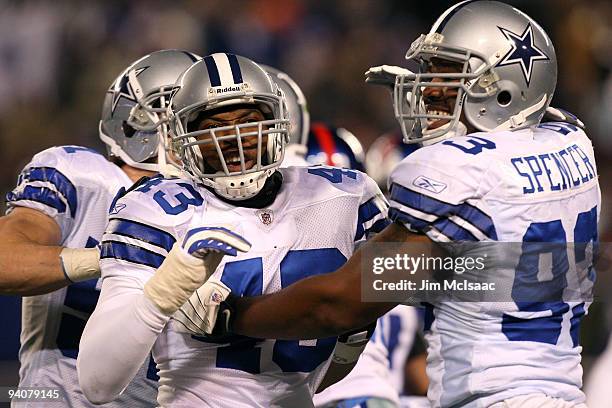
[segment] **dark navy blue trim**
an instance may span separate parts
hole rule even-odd
[[[193,235],[202,231],[208,230],[217,231],[221,231],[225,233],[233,236],[243,241],[248,243],[249,245],[251,244],[247,241],[241,236],[223,227],[197,227],[199,228],[195,228],[188,231],[183,241],[183,245],[184,247],[187,242]]]
[[[196,56],[196,55],[186,51],[183,51],[183,53],[187,55],[191,60],[191,61],[195,62],[199,61],[199,57]]]
[[[59,193],[63,195],[67,202],[70,209],[71,216],[74,218],[77,210],[77,190],[69,179],[57,169],[49,167],[33,167],[30,168],[26,177],[30,181],[40,181],[49,182],[54,185]]]
[[[430,223],[421,219],[417,218],[398,209],[394,207],[391,207],[388,214],[389,218],[392,222],[398,221],[405,224],[409,224],[411,229],[418,230],[416,231],[424,232],[428,230],[430,226]]]
[[[387,218],[383,218],[375,222],[370,228],[366,230],[366,233],[378,233],[380,232],[389,225],[390,225],[391,221]]]
[[[364,224],[374,218],[382,212],[375,203],[375,197],[374,197],[359,206],[358,211],[358,216],[357,227],[355,237],[355,242],[363,237],[365,233],[365,229]]]
[[[241,70],[236,55],[227,53],[227,56],[231,70],[234,83],[239,84],[243,82],[243,80]]]
[[[209,56],[204,57],[205,64],[206,64],[209,76],[211,82],[211,86],[215,87],[217,86],[221,86],[221,82],[219,72],[213,57],[209,55]]]
[[[446,236],[453,241],[472,241],[477,242],[480,240],[473,235],[470,231],[460,226],[454,222],[448,219],[441,219],[431,224],[442,233]]]
[[[165,258],[164,256],[137,246],[115,241],[103,241],[100,248],[101,252],[100,257],[102,259],[112,258],[115,259],[128,261],[136,264],[145,265],[157,269],[161,265]]]
[[[157,246],[166,250],[166,251],[170,251],[173,245],[176,241],[174,237],[169,233],[160,229],[134,221],[120,218],[114,218],[109,221],[107,228],[107,233],[129,237]]]
[[[434,215],[445,218],[449,218],[454,215],[458,216],[468,222],[492,240],[498,240],[495,227],[491,217],[478,208],[466,202],[457,205],[448,203],[425,195],[412,190],[395,183],[391,185],[391,200],[395,201],[401,204],[425,213]]]
[[[437,33],[441,33],[444,28],[451,18],[461,9],[465,6],[477,0],[470,0],[468,1],[467,1],[463,4],[459,5],[452,10],[443,20],[438,26],[436,32]]]
[[[394,207],[389,210],[389,218],[393,221],[399,221],[403,223],[408,224],[411,229],[421,232],[427,232],[430,228],[434,227],[443,234],[453,241],[480,241],[470,231],[460,226],[454,222],[446,218],[439,219],[432,223],[428,222],[404,212]]]
[[[23,200],[34,201],[56,209],[60,213],[64,213],[66,210],[66,206],[57,193],[49,188],[43,187],[35,187],[27,185],[23,190],[16,194],[12,192],[7,193],[6,198],[7,203]]]

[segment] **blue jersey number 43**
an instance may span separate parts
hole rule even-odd
[[[311,372],[330,357],[336,343],[336,337],[304,341],[294,341],[276,340],[274,344],[271,359],[283,372]],[[311,276],[335,271],[347,261],[344,256],[337,248],[321,248],[317,249],[290,250],[280,263],[280,273],[281,287],[286,287],[301,279]],[[262,344],[263,340],[240,336],[233,336],[229,345],[217,349],[216,367],[234,369],[255,374],[261,373]],[[264,263],[261,257],[242,260],[226,263],[220,280],[229,287],[234,294],[246,296],[255,296],[263,294]],[[192,336],[196,340],[207,341],[203,338]]]

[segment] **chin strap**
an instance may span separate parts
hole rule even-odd
[[[238,201],[245,200],[253,197],[259,193],[264,186],[269,175],[269,170],[251,173],[240,176],[228,177],[218,177],[212,180],[215,182],[213,187],[216,193],[229,200]]]
[[[461,121],[457,121],[455,125],[440,136],[429,139],[423,140],[420,144],[423,146],[428,146],[437,143],[441,141],[452,137],[456,137],[465,136],[467,133],[467,128]],[[427,130],[423,132],[423,136],[427,136],[427,131],[432,133],[444,128],[445,127],[450,127],[450,122],[437,129],[429,131]]]
[[[524,124],[529,116],[541,110],[545,106],[548,95],[544,94],[542,98],[539,102],[511,117],[505,122],[504,122],[492,130],[495,131],[513,129],[517,128]]]

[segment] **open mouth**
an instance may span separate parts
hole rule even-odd
[[[229,172],[237,172],[241,171],[241,162],[239,154],[237,153],[231,153],[225,157],[225,161],[227,168]],[[255,164],[255,160],[247,158],[245,154],[245,170],[249,169]]]
[[[451,119],[437,118],[427,118],[427,130],[434,130],[439,128],[449,123]],[[427,110],[427,114],[430,115],[445,116],[450,117],[450,112],[445,110],[441,110],[438,108],[434,109],[428,108]]]

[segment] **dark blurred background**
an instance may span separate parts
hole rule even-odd
[[[233,52],[284,70],[300,84],[307,97],[312,118],[344,127],[355,133],[366,147],[378,136],[396,127],[387,90],[364,85],[363,74],[370,66],[385,64],[402,65],[407,48],[418,35],[427,31],[438,16],[455,1],[369,0],[302,1],[298,0],[175,0],[171,2],[152,0],[82,2],[77,0],[21,1],[0,0],[0,160],[3,170],[0,176],[0,192],[2,196],[13,187],[20,169],[37,152],[53,145],[78,144],[105,150],[96,135],[102,99],[109,84],[130,62],[152,51],[165,48],[184,48],[203,55],[221,51]],[[605,205],[612,194],[611,173],[612,139],[608,133],[612,123],[612,24],[612,3],[608,0],[519,0],[507,2],[520,8],[540,23],[553,39],[559,61],[559,79],[553,105],[567,109],[582,119],[595,146],[604,196],[601,227],[601,241],[610,241],[609,213]],[[14,361],[18,344],[18,298],[0,297],[0,360]],[[587,370],[590,357],[600,352],[607,340],[603,306],[595,305],[583,328]],[[0,361],[0,385],[15,385],[15,364]]]

